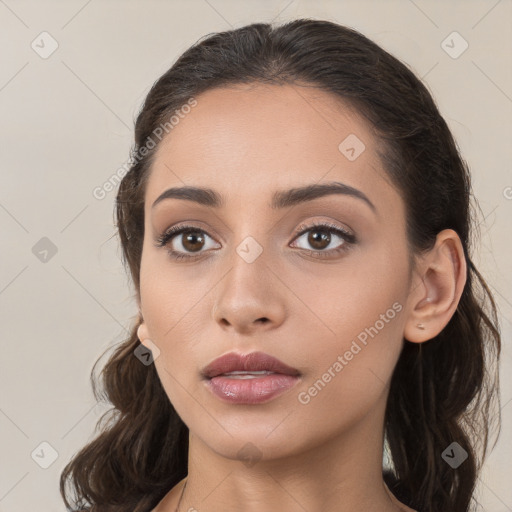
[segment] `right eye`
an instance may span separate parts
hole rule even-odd
[[[205,251],[201,251],[204,247],[207,239],[213,240],[203,229],[188,225],[184,226],[174,226],[162,234],[157,240],[157,246],[162,247],[172,245],[168,252],[171,257],[178,260],[190,258],[194,258],[201,255]],[[175,247],[175,238],[178,243]]]

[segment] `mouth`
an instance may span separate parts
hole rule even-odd
[[[203,369],[202,373],[206,386],[212,393],[223,401],[235,404],[255,404],[267,402],[294,386],[300,381],[300,372],[270,355],[255,351],[244,356],[233,352],[216,359]]]

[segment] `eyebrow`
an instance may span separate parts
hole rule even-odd
[[[280,209],[289,207],[325,196],[329,195],[338,194],[350,196],[361,200],[365,203],[376,213],[376,207],[364,193],[355,188],[340,182],[331,182],[324,184],[314,184],[281,191],[277,191],[272,195],[271,208],[276,209]],[[204,206],[217,208],[222,207],[225,203],[223,197],[212,189],[190,186],[168,188],[153,203],[152,208],[155,208],[157,204],[166,199],[179,199],[192,201]]]

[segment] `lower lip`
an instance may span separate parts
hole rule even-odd
[[[236,379],[224,376],[214,377],[206,381],[207,387],[217,396],[223,400],[235,404],[257,404],[269,401],[291,388],[299,381],[299,377],[281,374],[273,374],[260,377],[245,379]]]

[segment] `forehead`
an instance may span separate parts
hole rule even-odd
[[[384,192],[384,199],[396,198],[396,191],[389,185],[377,153],[377,140],[372,133],[370,125],[350,106],[333,95],[317,88],[294,85],[260,85],[251,84],[210,90],[196,97],[197,105],[181,116],[178,122],[157,148],[146,191],[146,203],[151,204],[162,191],[172,186],[201,186],[214,189],[224,196],[243,201],[253,201],[262,196],[267,203],[272,191],[327,181],[339,181],[364,191],[368,195],[375,195],[378,189],[389,187]]]

